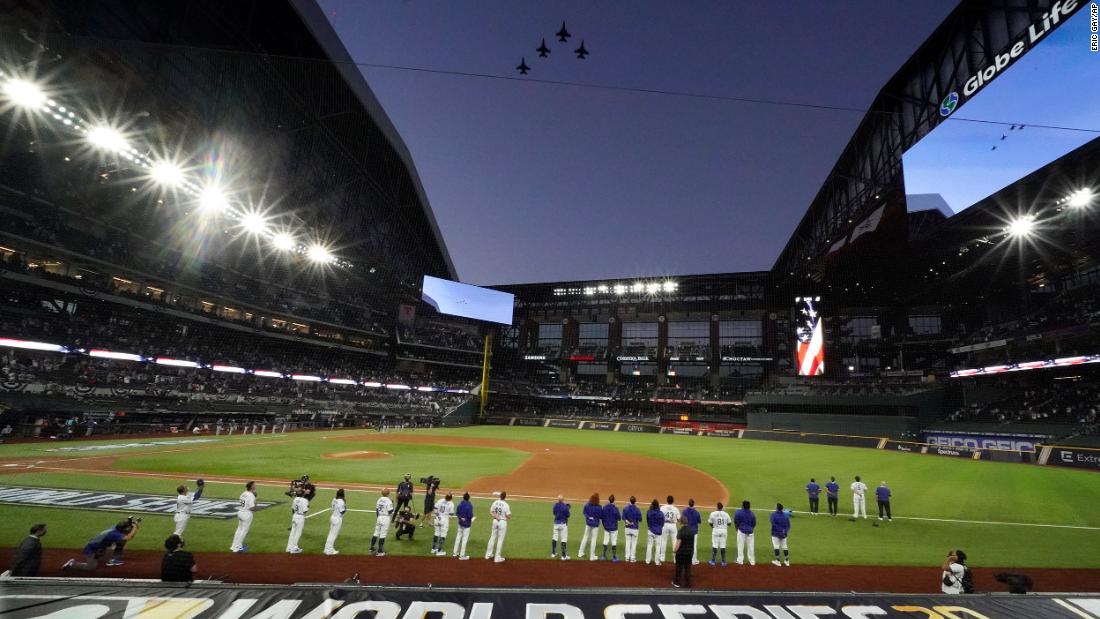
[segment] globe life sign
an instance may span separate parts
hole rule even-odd
[[[1030,24],[1025,34],[1012,45],[1007,52],[995,56],[992,63],[979,70],[964,83],[963,94],[969,98],[1003,71],[1054,28],[1067,19],[1082,6],[1078,0],[1059,0],[1052,5],[1050,11],[1043,14],[1041,19]]]

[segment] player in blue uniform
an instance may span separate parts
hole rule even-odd
[[[560,540],[561,547],[561,555],[562,560],[568,560],[569,558],[567,551],[568,529],[568,521],[570,517],[570,505],[566,503],[563,496],[559,495],[552,509],[554,521],[552,539],[552,551],[551,558],[557,558],[557,545]]]
[[[602,508],[599,502],[599,494],[593,494],[582,510],[585,528],[580,545],[578,555],[579,560],[583,558],[589,539],[591,539],[590,560],[593,561],[597,560],[596,548],[598,543],[599,528],[602,517]]]
[[[624,523],[624,530],[626,547],[623,559],[629,563],[636,563],[636,554],[640,523],[642,522],[643,516],[642,512],[636,505],[636,497],[631,496],[628,505],[623,508],[622,513],[622,519]]]
[[[773,547],[774,557],[772,564],[776,566],[780,566],[780,551],[782,548],[783,554],[783,561],[782,565],[790,566],[787,538],[791,525],[790,519],[788,515],[781,504],[776,504],[776,510],[770,514],[771,532],[771,538]]]
[[[821,488],[816,482],[812,477],[806,486],[806,490],[809,501],[809,510],[811,514],[817,516],[819,509],[819,496]]]
[[[647,537],[647,542],[646,565],[650,564],[651,560],[655,557],[655,564],[660,567],[663,557],[660,548],[659,541],[663,535],[665,520],[664,515],[660,508],[658,500],[655,497],[646,513]]]
[[[620,509],[614,504],[615,500],[614,494],[608,496],[608,503],[603,506],[601,513],[601,520],[604,530],[602,559],[608,560],[607,554],[609,541],[612,549],[612,562],[618,562],[617,551],[618,530],[621,517]]]
[[[876,495],[879,513],[878,520],[883,520],[884,512],[887,520],[892,522],[892,516],[890,502],[892,493],[885,481],[882,481],[879,487],[876,488]]]
[[[743,565],[746,551],[749,565],[755,565],[754,530],[757,523],[755,515],[752,511],[750,501],[742,501],[742,508],[735,511],[734,522],[737,533],[737,547],[738,555],[736,561],[737,565]]]
[[[461,560],[468,560],[469,556],[466,553],[466,548],[472,523],[474,519],[474,510],[471,502],[469,492],[463,494],[463,499],[458,506],[456,511],[456,515],[458,523],[458,528],[455,541],[453,556]]]
[[[697,565],[699,562],[697,557],[698,533],[698,527],[702,520],[701,515],[695,508],[695,503],[693,498],[689,498],[688,507],[683,510],[682,515],[685,519],[687,527],[694,537],[694,544],[692,554],[692,565]]]
[[[828,506],[830,515],[834,517],[837,516],[838,510],[838,498],[839,484],[836,482],[835,477],[830,477],[830,481],[826,483],[825,487],[826,489]]]

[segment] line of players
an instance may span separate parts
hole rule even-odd
[[[654,498],[644,516],[633,495],[621,511],[612,494],[602,506],[598,494],[593,494],[583,508],[584,529],[577,557],[582,559],[588,546],[590,560],[607,559],[610,546],[611,562],[618,562],[618,542],[619,522],[623,523],[625,542],[624,562],[635,563],[639,536],[643,525],[647,531],[646,564],[660,565],[675,542],[678,523],[688,527],[695,540],[692,563],[698,564],[698,529],[702,519],[692,498],[681,514],[670,494],[662,507]],[[711,528],[711,565],[727,566],[726,551],[729,526],[733,525],[736,531],[737,563],[755,565],[754,533],[757,522],[749,501],[744,501],[731,519],[720,502],[706,520]],[[452,556],[468,561],[466,549],[472,524],[476,519],[468,492],[457,506],[449,493],[435,504],[424,520],[431,519],[434,534],[430,554],[447,557],[445,546],[452,517],[458,524]],[[484,558],[503,563],[502,549],[511,515],[506,492],[500,492],[499,498],[490,505],[491,532]],[[779,503],[769,517],[775,565],[790,565],[787,538],[791,527],[790,512]],[[255,482],[248,482],[239,499],[237,528],[230,548],[231,552],[248,552],[245,542],[256,508]],[[383,490],[375,506],[376,521],[369,554],[385,557],[384,545],[396,510],[388,489]],[[561,560],[568,560],[568,526],[572,507],[559,495],[552,508],[551,558],[557,558],[559,543]],[[291,523],[286,552],[296,555],[303,552],[299,545],[312,492],[305,487],[292,491]],[[347,509],[344,489],[338,489],[331,505],[330,527],[324,549],[326,555],[340,554],[335,546]],[[200,478],[197,492],[191,494],[184,485],[178,486],[174,534],[182,536],[190,517],[192,502],[201,498],[204,485]],[[853,518],[866,517],[865,502],[866,486],[857,475],[851,485],[854,509]],[[880,521],[884,515],[891,520],[890,490],[883,481],[876,490]],[[830,514],[836,517],[839,487],[834,476],[825,486]],[[817,515],[820,487],[812,477],[806,487],[812,515]],[[602,555],[596,556],[601,526],[603,530]]]

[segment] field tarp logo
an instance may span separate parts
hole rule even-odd
[[[705,619],[725,619],[748,617],[1007,617],[1060,617],[1089,616],[1100,604],[1096,596],[971,596],[887,595],[804,594],[794,598],[778,594],[691,592],[687,596],[655,593],[540,591],[413,590],[392,588],[347,588],[334,595],[331,587],[259,589],[240,587],[218,589],[195,585],[186,589],[161,586],[127,587],[21,583],[0,593],[0,612],[8,619],[38,619],[66,617],[167,617],[182,619],[213,619],[225,617],[261,617],[295,619],[314,617],[400,619],[579,619],[653,617]]]
[[[192,439],[157,441],[148,441],[123,443],[85,445],[70,446],[47,449],[44,451],[51,452],[86,452],[106,450],[123,449],[157,446],[165,446],[195,444],[217,442],[222,439],[206,438]]]
[[[0,504],[77,509],[163,514],[175,513],[176,496],[111,493],[99,491],[85,491],[51,488],[12,486],[0,486]],[[235,499],[200,499],[192,503],[192,516],[225,519],[236,516],[240,502]],[[257,511],[279,504],[275,502],[257,502]]]
[[[946,96],[942,101],[940,105],[939,112],[942,117],[948,117],[956,108],[959,100],[959,96],[957,92],[953,91]]]

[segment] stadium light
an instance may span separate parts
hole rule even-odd
[[[130,146],[126,139],[118,130],[105,126],[99,126],[88,131],[87,139],[92,145],[103,150],[119,153],[129,150]]]
[[[627,287],[622,284],[616,284],[614,287],[614,293],[617,295],[624,295],[627,291]]]
[[[646,285],[646,292],[650,294],[655,294],[659,292],[661,287],[659,283],[652,282]]]
[[[631,291],[635,293],[640,293],[644,291],[644,284],[641,282],[635,282],[631,287]]]
[[[663,283],[663,288],[664,292],[672,292],[676,290],[677,286],[676,282],[671,281],[667,281]]]
[[[1012,220],[1006,228],[1006,231],[1012,236],[1018,238],[1022,238],[1030,236],[1034,230],[1036,224],[1034,216],[1029,215],[1025,215]]]
[[[264,233],[266,229],[266,220],[261,214],[254,212],[248,212],[241,219],[241,226],[243,227],[249,232],[253,234],[259,235]]]
[[[2,91],[5,96],[14,104],[19,107],[30,109],[40,108],[45,104],[47,99],[45,95],[39,87],[33,83],[19,78],[10,78],[3,85]]]
[[[277,249],[284,250],[291,250],[296,246],[296,242],[292,236],[286,233],[277,233],[272,237],[271,242]]]
[[[202,190],[199,200],[200,209],[205,212],[212,213],[216,213],[226,209],[228,205],[227,199],[222,191],[216,187],[211,186]]]
[[[150,172],[152,179],[158,184],[170,187],[179,187],[183,185],[185,179],[183,171],[179,165],[169,161],[162,161],[153,165]]]
[[[307,255],[312,261],[320,263],[330,263],[333,259],[333,255],[324,247],[315,243],[307,250]]]
[[[1082,208],[1091,204],[1094,197],[1093,192],[1086,187],[1075,192],[1068,197],[1068,206],[1076,208]]]

